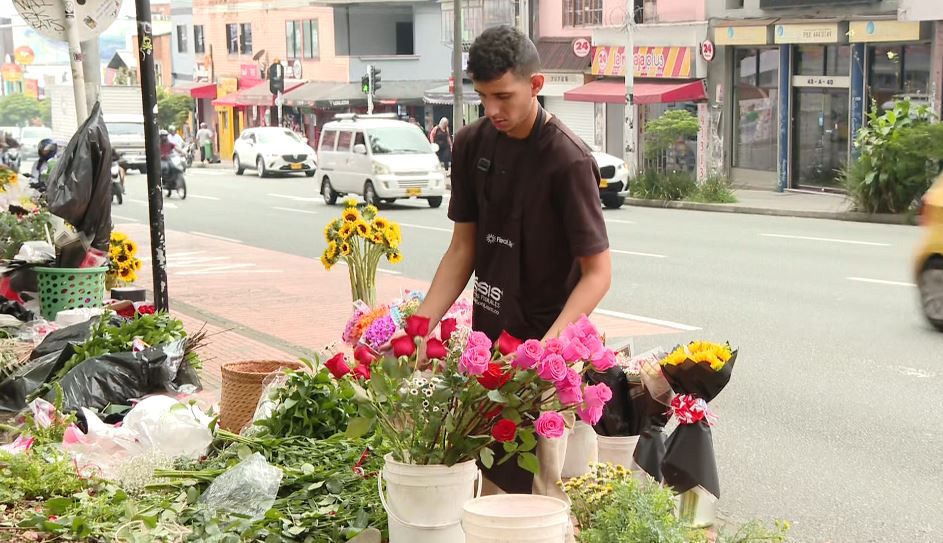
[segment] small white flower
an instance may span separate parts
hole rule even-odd
[[[409,390],[410,395],[417,396],[418,396],[419,392],[419,390],[415,388],[413,388]]]
[[[433,406],[432,412],[434,413],[438,413],[440,410],[441,409],[437,406]]]
[[[430,397],[432,396],[434,392],[433,390],[429,388],[425,388],[423,391],[423,392],[426,397]]]
[[[422,406],[425,410],[426,409],[428,408],[430,404],[428,400],[424,400],[422,404]]]

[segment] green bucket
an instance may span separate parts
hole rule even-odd
[[[102,306],[104,296],[107,267],[83,268],[62,268],[38,267],[34,269],[37,274],[41,315],[47,320],[51,321],[55,319],[58,312],[64,310],[82,308],[97,308]]]

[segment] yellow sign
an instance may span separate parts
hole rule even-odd
[[[714,32],[714,41],[716,45],[766,45],[768,42],[768,26],[723,26],[715,27]]]
[[[35,58],[35,54],[32,48],[26,45],[17,47],[14,51],[14,56],[16,63],[23,65],[30,65],[34,62]]]
[[[633,57],[634,73],[635,77],[646,78],[691,78],[693,74],[693,48],[681,47],[635,47]],[[620,46],[597,46],[594,50],[591,71],[592,75],[624,76],[626,68],[625,48]]]
[[[12,82],[16,82],[21,80],[24,75],[20,66],[14,63],[4,63],[0,69],[0,74],[5,81]]]
[[[774,31],[774,43],[779,44],[829,43],[838,43],[840,36],[839,27],[838,23],[817,23],[813,24],[776,24]]]
[[[217,97],[220,98],[236,92],[238,85],[238,79],[234,77],[221,77],[218,79],[217,90]]]
[[[879,20],[877,21],[853,21],[849,23],[849,41],[853,43],[912,41],[921,40],[920,22],[904,22],[888,20]]]

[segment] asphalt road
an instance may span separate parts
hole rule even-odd
[[[752,518],[790,520],[797,542],[943,542],[943,492],[941,388],[943,381],[943,334],[933,332],[920,317],[910,269],[912,251],[921,233],[914,227],[629,207],[605,212],[615,264],[614,284],[602,308],[701,327],[697,332],[637,339],[637,350],[698,338],[730,342],[741,349],[731,384],[711,406],[720,418],[713,430],[722,486],[721,514],[737,522]],[[323,205],[315,181],[304,177],[262,180],[252,176],[237,177],[227,171],[190,169],[188,200],[168,200],[167,228],[214,235],[265,248],[316,258],[323,249],[322,226],[339,211]],[[433,211],[422,201],[405,203],[383,212],[403,225],[405,261],[396,269],[410,277],[430,280],[449,239],[450,225],[444,207]],[[145,177],[130,175],[126,203],[113,209],[115,222],[146,222]]]

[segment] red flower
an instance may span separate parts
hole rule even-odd
[[[489,390],[495,390],[500,388],[510,380],[511,376],[510,371],[503,371],[500,363],[491,362],[485,372],[477,378],[478,382],[485,388]]]
[[[377,356],[367,345],[359,345],[354,350],[353,354],[355,359],[360,364],[369,366],[376,360]]]
[[[449,318],[441,321],[440,326],[440,335],[442,342],[448,342],[453,334],[457,327],[457,320],[454,318]]]
[[[487,412],[483,414],[486,419],[491,420],[495,419],[501,414],[503,410],[503,406],[500,405]]]
[[[406,318],[405,331],[410,338],[425,337],[428,335],[430,322],[429,318],[416,315]]]
[[[496,342],[496,345],[502,355],[506,356],[516,352],[517,348],[523,343],[522,340],[518,339],[511,335],[507,331],[503,331]]]
[[[136,313],[135,309],[133,305],[130,304],[116,311],[119,316],[129,319],[133,319]]]
[[[405,335],[393,339],[391,343],[393,348],[394,356],[398,358],[402,356],[411,356],[415,353],[416,347],[415,343],[412,337]]]
[[[516,437],[517,425],[512,421],[508,419],[502,419],[496,423],[492,429],[492,435],[496,441],[501,443],[513,441]]]
[[[346,362],[344,353],[338,353],[325,363],[325,366],[337,380],[347,374],[351,372],[351,369]]]
[[[426,347],[426,356],[430,359],[437,359],[441,360],[446,358],[448,351],[441,340],[433,338],[428,340]]]
[[[153,314],[157,311],[154,305],[148,304],[143,304],[137,307],[137,313],[142,315]]]
[[[365,364],[359,364],[353,369],[353,373],[358,379],[369,380],[371,376],[370,366]]]

